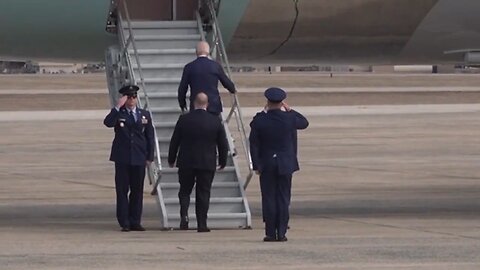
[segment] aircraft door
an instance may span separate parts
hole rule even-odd
[[[195,12],[198,7],[198,0],[174,0],[172,1],[173,11],[172,9],[173,20],[195,20],[195,15],[194,17]]]
[[[125,0],[127,4],[129,10],[130,16],[132,20],[192,20],[196,17],[194,15],[198,5],[198,0]],[[117,0],[121,3],[123,0]]]

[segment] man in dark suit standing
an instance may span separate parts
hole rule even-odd
[[[193,100],[200,91],[205,93],[208,97],[209,104],[207,108],[208,112],[218,115],[222,112],[222,104],[218,89],[218,80],[231,94],[236,92],[234,83],[227,77],[221,65],[214,61],[208,58],[210,48],[207,42],[202,41],[198,43],[196,49],[197,59],[187,64],[184,68],[181,81],[178,90],[178,97],[179,105],[182,110],[186,110],[186,94],[190,85],[190,110],[194,110]]]
[[[209,232],[207,225],[207,216],[209,205],[211,188],[216,169],[216,165],[217,149],[218,149],[218,161],[219,165],[218,169],[222,170],[226,165],[228,149],[228,145],[224,128],[219,117],[217,117],[207,112],[208,98],[205,93],[201,92],[194,97],[194,109],[187,114],[181,116],[178,121],[174,130],[169,147],[168,162],[172,168],[177,160],[180,189],[178,194],[180,205],[180,214],[181,218],[180,229],[184,230],[188,230],[188,209],[190,202],[190,195],[195,184],[196,184],[196,200],[195,204],[196,208],[197,228],[197,232]]]
[[[263,216],[265,223],[265,234],[264,241],[287,241],[286,235],[289,218],[289,208],[291,193],[291,186],[292,174],[299,169],[297,157],[297,129],[303,129],[307,128],[309,123],[305,117],[299,113],[293,110],[283,101],[286,97],[286,92],[279,88],[270,88],[265,91],[265,96],[268,100],[265,112],[257,113],[250,124],[251,130],[249,138],[251,155],[253,163],[253,168],[260,177],[260,185],[262,197],[262,206]]]
[[[116,212],[118,222],[121,227],[123,232],[134,231],[145,231],[141,223],[145,169],[153,160],[154,156],[154,131],[151,117],[149,112],[137,107],[137,96],[138,86],[132,85],[128,85],[118,90],[122,95],[117,104],[104,119],[104,125],[110,128],[114,128],[115,136],[112,145],[110,160],[115,162],[115,183],[117,207]]]

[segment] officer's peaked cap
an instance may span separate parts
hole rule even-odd
[[[287,96],[285,91],[279,88],[275,87],[270,87],[272,88],[268,88],[264,93],[265,97],[270,101],[273,102],[279,102],[283,101],[286,97]]]
[[[119,93],[125,95],[132,94],[136,94],[139,89],[139,87],[135,85],[125,85],[127,86],[123,86],[119,91]]]

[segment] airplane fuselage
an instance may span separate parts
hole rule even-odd
[[[0,5],[0,60],[24,60],[35,59],[61,61],[102,61],[104,57],[104,52],[107,47],[118,41],[116,35],[105,32],[106,22],[110,6],[110,0],[85,0],[77,1],[55,0],[37,0],[33,1],[23,0],[1,0]]]
[[[275,62],[338,63],[432,64],[439,63],[463,63],[463,54],[444,54],[448,51],[480,49],[480,16],[476,15],[480,8],[480,0],[402,0],[398,1],[380,0],[344,0],[286,1],[252,0],[249,4],[238,27],[232,36],[229,48],[230,59],[235,62]]]
[[[220,1],[219,20],[232,62],[241,63],[288,63],[337,64],[341,63],[380,64],[422,64],[463,63],[464,53],[444,54],[449,51],[462,50],[480,51],[480,17],[476,15],[480,7],[480,0],[405,0],[397,1],[375,0],[275,0],[236,0],[232,1]],[[0,4],[0,60],[37,59],[75,61],[103,61],[105,48],[118,42],[116,35],[105,32],[106,23],[111,0],[87,0],[77,1],[55,0],[2,0]],[[137,13],[136,19],[156,19],[154,10],[162,10],[161,5],[170,1],[141,0],[142,4],[129,0],[129,7]],[[193,1],[183,1],[184,5],[191,9]],[[177,1],[178,11],[182,11],[182,1]],[[149,4],[156,5],[154,9]]]

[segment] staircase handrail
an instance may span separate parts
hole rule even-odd
[[[245,129],[243,121],[243,116],[237,93],[231,94],[233,100],[232,102],[232,106],[228,115],[225,120],[228,125],[234,115],[236,121],[242,144],[248,165],[248,169],[249,171],[244,184],[244,189],[246,189],[253,175],[253,164],[250,153],[249,142]],[[218,22],[214,5],[213,0],[204,0],[206,1],[209,14],[212,21],[213,31],[213,44],[214,50],[216,49],[225,68],[228,77],[232,79],[231,69],[222,36],[220,28]]]
[[[198,29],[200,34],[201,38],[202,41],[206,41],[205,35],[203,30],[202,27],[202,20],[198,10],[195,13],[196,18],[197,22]]]
[[[122,50],[122,55],[124,55],[127,61],[127,65],[129,69],[129,75],[132,80],[135,81],[135,75],[131,61],[130,54],[128,48],[131,43],[138,68],[140,79],[140,87],[144,94],[145,98],[145,102],[144,109],[149,111],[152,121],[152,125],[154,130],[155,150],[157,154],[156,156],[155,163],[157,170],[152,167],[153,164],[149,164],[148,167],[149,172],[154,172],[153,176],[149,173],[148,174],[149,181],[152,186],[153,183],[154,187],[152,193],[155,194],[157,187],[160,182],[162,175],[162,169],[160,153],[160,148],[157,134],[155,126],[153,122],[153,118],[152,114],[150,110],[150,106],[148,92],[146,87],[142,69],[133,33],[132,28],[128,7],[125,0],[122,0],[122,4],[125,14],[127,20],[127,24],[129,32],[129,36],[126,42],[125,41],[123,30],[123,19],[121,15],[122,14],[118,14],[119,18],[120,27],[118,27],[122,42],[123,47]],[[138,100],[140,107],[141,105],[140,100]],[[154,178],[156,173],[156,179],[151,179]]]

